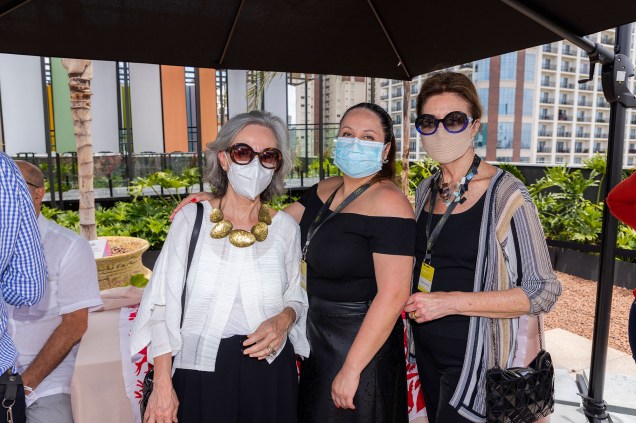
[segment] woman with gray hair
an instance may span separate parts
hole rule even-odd
[[[204,203],[204,217],[189,271],[185,276],[187,247],[195,219],[196,207],[193,203],[185,207],[176,215],[143,297],[135,323],[130,350],[135,353],[147,346],[149,359],[154,359],[154,386],[143,420],[150,423],[187,422],[296,422],[297,375],[295,355],[308,356],[309,347],[305,332],[307,297],[300,284],[300,232],[295,220],[287,214],[270,209],[264,202],[283,192],[283,180],[293,166],[285,122],[267,112],[251,112],[235,116],[223,126],[216,141],[206,145],[207,166],[204,177],[212,186],[213,200]],[[186,300],[182,311],[180,299],[185,280]]]

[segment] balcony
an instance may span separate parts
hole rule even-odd
[[[391,106],[391,112],[395,112],[402,111],[402,107],[401,103],[399,104],[395,104]]]
[[[563,115],[559,115],[558,118],[559,121],[571,121],[573,120],[572,117],[564,114]]]
[[[547,70],[554,70],[554,72],[557,68],[557,66],[556,64],[546,63],[542,63],[542,69]]]
[[[630,123],[632,124],[636,124],[636,116],[632,116],[631,119]]]
[[[591,134],[589,133],[577,133],[576,136],[578,138],[582,138],[589,139]]]
[[[598,100],[597,98],[596,106],[599,107],[609,107],[609,103],[607,103],[604,99],[600,98]]]
[[[556,152],[559,153],[569,153],[570,151],[570,149],[568,148],[558,148],[557,146]]]
[[[538,132],[538,136],[543,137],[550,137],[552,136],[552,132],[550,131],[541,130]]]
[[[554,98],[547,98],[545,97],[540,99],[540,103],[549,104],[554,104],[555,100]]]
[[[380,97],[381,100],[387,100],[389,98],[388,94],[382,94]]]
[[[551,153],[552,150],[550,146],[543,146],[545,147],[539,146],[537,149],[537,153]]]
[[[594,153],[600,153],[602,154],[606,152],[606,149],[604,148],[595,148],[594,151]]]
[[[579,72],[583,74],[589,74],[589,65],[583,65],[579,67]]]
[[[401,97],[402,95],[402,88],[398,88],[400,89],[394,89],[392,92],[392,97]]]
[[[575,151],[575,153],[580,154],[584,154],[589,153],[589,149],[588,148],[582,149],[584,148],[576,148]]]
[[[559,102],[559,104],[564,105],[572,105],[574,104],[574,100],[568,99],[561,99]]]
[[[380,82],[380,86],[385,87],[389,85],[389,80],[383,80]]]
[[[588,91],[593,91],[593,84],[589,83],[579,84],[579,90]]]
[[[591,122],[591,118],[587,116],[578,116],[577,118],[577,122]]]
[[[545,87],[554,87],[556,86],[556,82],[554,81],[546,80],[542,80],[541,83],[542,86]]]
[[[549,44],[543,46],[543,52],[548,53],[552,53],[556,54],[558,52],[558,48],[553,46]]]
[[[572,83],[566,82],[562,82],[560,85],[561,88],[568,89],[574,89],[574,84]]]
[[[630,148],[628,151],[629,154],[636,154],[636,148]]]
[[[561,71],[564,72],[575,73],[577,68],[565,65],[563,65],[561,66]]]
[[[612,45],[612,47],[615,43],[615,39],[612,37],[606,35],[602,35],[601,38],[601,43],[603,44]]]
[[[606,118],[602,117],[598,117],[594,120],[598,123],[606,123],[608,122]]]
[[[579,105],[577,106],[588,107],[592,107],[592,101],[579,100],[577,104]]]
[[[543,114],[539,116],[539,119],[544,120],[553,120],[554,116],[555,115]]]
[[[570,46],[564,46],[561,51],[563,55],[572,56],[576,56],[576,51],[570,48],[568,47]]]
[[[568,138],[571,137],[572,133],[570,132],[561,131],[557,131],[557,137],[564,137]]]
[[[595,133],[594,138],[603,139],[607,139],[608,137],[608,133]]]

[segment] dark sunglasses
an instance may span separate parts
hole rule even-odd
[[[261,165],[268,169],[278,170],[282,162],[282,155],[281,151],[275,148],[267,148],[259,152],[254,151],[248,144],[242,143],[237,143],[226,149],[225,151],[229,153],[232,161],[239,165],[248,165],[257,155]]]
[[[437,131],[439,123],[441,122],[448,133],[459,133],[465,130],[470,122],[475,120],[471,117],[467,116],[466,113],[458,111],[449,112],[443,119],[438,119],[434,116],[430,114],[423,114],[418,116],[415,121],[415,127],[418,132],[423,135],[432,135]]]

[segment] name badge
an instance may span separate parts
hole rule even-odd
[[[432,285],[434,274],[435,269],[427,263],[422,263],[419,279],[418,286],[419,291],[427,293],[431,292]]]
[[[307,265],[306,261],[302,260],[301,259],[300,266],[300,280],[301,286],[306,292],[307,290]]]

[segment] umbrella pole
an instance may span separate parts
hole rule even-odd
[[[608,207],[604,203],[599,277],[597,292],[592,355],[588,390],[587,395],[583,397],[584,412],[590,422],[597,422],[608,418],[605,401],[603,400],[612,298],[615,265],[614,261],[616,246],[618,221],[610,214]],[[626,106],[611,94],[616,92],[605,84],[619,84],[615,77],[615,68],[622,70],[631,65],[631,61],[626,57],[622,58],[618,55],[622,51],[628,54],[631,48],[632,30],[632,23],[616,28],[615,51],[620,62],[603,65],[602,74],[603,87],[607,99],[610,103],[610,117],[606,175],[604,179],[604,189],[605,195],[621,181],[624,145]],[[626,71],[625,80],[630,77],[632,72]]]

